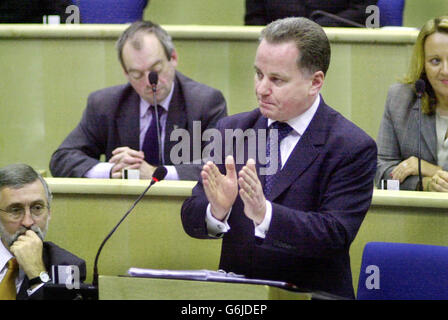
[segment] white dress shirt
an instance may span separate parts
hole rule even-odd
[[[140,122],[139,145],[141,151],[143,144],[147,130],[152,120],[152,113],[149,108],[150,104],[140,97],[140,104],[139,108],[140,112]],[[110,171],[115,164],[107,162],[100,162],[84,174],[84,177],[89,178],[99,178],[108,179],[110,176]],[[174,81],[169,95],[164,100],[158,103],[165,111],[161,116],[159,115],[161,133],[162,153],[162,157],[164,154],[165,130],[168,111],[174,90]],[[180,180],[177,171],[173,165],[166,165],[167,173],[165,180]]]
[[[436,109],[436,124],[437,146],[437,165],[444,167],[448,164],[448,139],[445,139],[448,129],[448,115],[442,114],[440,110]]]
[[[280,144],[280,150],[282,163],[281,164],[281,168],[283,168],[292,152],[314,116],[320,103],[320,95],[318,95],[313,104],[305,112],[298,116],[287,121],[287,122],[293,129],[290,134],[283,139]],[[207,207],[206,220],[207,229],[209,236],[216,237],[221,237],[226,232],[231,229],[227,222],[231,212],[231,209],[223,221],[218,220],[212,216],[210,203]],[[264,220],[257,226],[254,222],[255,236],[262,238],[265,238],[269,228],[272,217],[272,203],[266,199],[266,211]],[[268,118],[268,128],[274,121]]]

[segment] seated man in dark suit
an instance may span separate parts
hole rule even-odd
[[[86,274],[86,268],[85,261],[52,243],[44,241],[50,218],[51,193],[44,179],[28,165],[16,164],[0,168],[0,232],[1,236],[0,249],[0,300],[38,298],[42,284],[51,281],[49,274],[52,266],[77,266],[79,273],[79,279],[73,279],[81,282],[85,280]]]
[[[176,71],[178,57],[170,36],[159,26],[150,22],[139,21],[133,24],[123,33],[117,43],[118,53],[128,84],[106,88],[95,92],[89,96],[86,109],[79,124],[60,145],[51,158],[50,169],[53,176],[60,177],[116,178],[122,178],[122,169],[127,168],[140,170],[140,178],[149,179],[157,166],[166,165],[168,172],[166,179],[197,180],[201,168],[193,163],[193,153],[189,155],[189,161],[177,162],[171,150],[179,141],[170,139],[174,130],[179,129],[188,132],[191,147],[193,144],[193,131],[194,125],[200,124],[199,129],[203,131],[214,126],[219,119],[227,115],[226,103],[221,92],[191,79]],[[154,97],[148,78],[150,72],[158,72],[158,82],[155,95],[159,106],[158,111],[160,122],[158,127],[155,119],[156,109],[152,106]],[[159,150],[156,127],[160,130],[161,150]],[[99,157],[105,153],[106,162],[100,162]],[[158,155],[160,151],[162,158],[160,162]]]
[[[71,12],[66,12],[67,8],[74,3],[72,0],[2,0],[0,3],[0,23],[36,23],[43,24],[43,17],[47,15],[58,15],[60,18],[60,23],[64,23]]]
[[[377,0],[332,0],[328,1],[316,0],[246,0],[245,25],[265,25],[278,19],[289,17],[304,17],[311,18],[320,25],[326,27],[353,27],[353,24],[349,24],[341,20],[344,19],[364,26],[367,18],[366,8],[370,5],[376,5]],[[343,18],[342,19],[336,19],[328,15],[316,14],[312,13],[318,10]]]
[[[377,151],[375,141],[359,128],[325,103],[320,93],[330,61],[330,45],[325,33],[319,25],[305,18],[287,18],[270,23],[262,32],[255,59],[255,90],[259,107],[252,111],[227,117],[218,122],[217,127],[223,137],[233,131],[247,133],[246,137],[222,142],[223,149],[216,150],[223,158],[205,164],[201,173],[202,178],[194,188],[191,197],[183,203],[181,215],[184,229],[191,236],[199,238],[223,238],[220,265],[220,269],[254,278],[284,281],[295,284],[302,289],[315,290],[350,298],[354,297],[350,263],[349,249],[371,203]]]

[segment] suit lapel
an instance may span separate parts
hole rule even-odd
[[[164,158],[166,164],[170,164],[170,151],[173,147],[179,141],[170,141],[170,137],[173,130],[178,128],[185,129],[187,128],[187,121],[186,106],[179,80],[178,80],[176,76],[174,84],[174,89],[172,97],[169,106],[165,129],[164,152]],[[201,119],[197,119],[198,121]]]
[[[431,115],[422,114],[421,122],[422,148],[422,157],[424,157],[425,153],[423,150],[424,143],[426,146],[426,148],[430,153],[433,159],[436,160],[437,158],[437,148],[435,116]],[[406,133],[406,137],[417,137],[417,139],[407,139],[406,143],[409,146],[410,150],[418,150],[418,143],[419,121],[419,117],[417,105],[417,101],[411,110],[411,114],[409,120],[408,127]]]
[[[269,120],[263,116],[261,116],[255,124],[254,127],[254,132],[258,139],[260,139],[259,130],[265,130],[265,137],[267,140],[268,136],[267,127],[268,129],[267,121]],[[259,154],[257,152],[257,157],[258,161],[256,161],[256,169],[258,173],[260,173],[260,169],[261,167],[265,167],[266,159],[265,160],[264,158],[262,162],[259,158]],[[264,188],[265,179],[265,175],[262,175],[258,174],[260,182]],[[260,145],[260,141],[257,141],[257,145],[252,147],[254,147],[256,151]],[[263,144],[264,148],[267,141],[266,139]],[[263,154],[267,153],[263,150]],[[248,146],[249,149],[252,146]]]
[[[132,92],[127,99],[122,102],[119,113],[115,121],[119,137],[119,142],[120,146],[127,146],[135,150],[139,150],[140,148],[139,138],[140,134],[140,99],[137,93],[133,89]]]
[[[318,156],[319,152],[315,147],[317,145],[321,145],[325,143],[325,137],[328,127],[326,106],[321,97],[321,102],[315,114],[308,127],[293,150],[282,170],[278,172],[273,184],[272,191],[267,200],[273,201],[287,189],[291,184],[297,180],[300,175],[309,167]]]
[[[436,161],[437,157],[437,141],[436,136],[437,138],[436,130],[435,117],[434,115],[430,116],[426,114],[422,114],[422,139],[422,143],[426,143],[426,145],[432,156]]]

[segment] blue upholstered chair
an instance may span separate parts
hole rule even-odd
[[[142,20],[143,16],[143,12],[149,0],[73,0],[73,3],[79,7],[81,23],[106,24],[116,24],[131,23],[135,21]]]
[[[429,245],[396,243],[378,242],[371,242],[366,244],[363,253],[362,262],[359,279],[357,295],[357,300],[443,300],[448,299],[448,247]]]
[[[403,26],[403,15],[405,3],[405,0],[378,0],[377,5],[379,9],[380,13],[380,26]]]

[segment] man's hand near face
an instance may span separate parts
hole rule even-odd
[[[10,250],[16,258],[18,263],[24,271],[29,279],[32,279],[39,276],[41,272],[46,271],[43,261],[42,255],[43,247],[43,242],[35,232],[31,230],[27,230],[25,233],[18,237],[18,239],[11,245]]]

